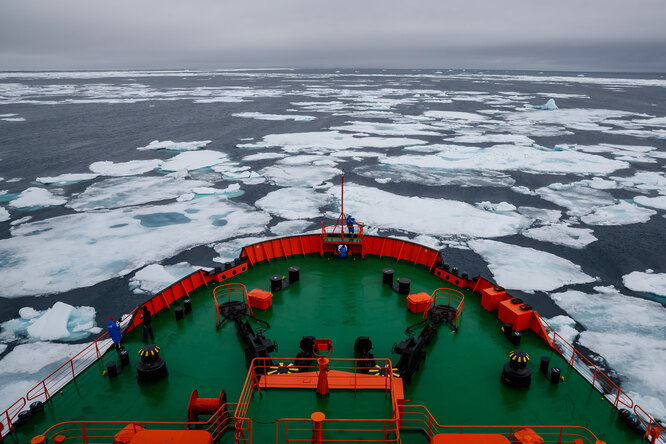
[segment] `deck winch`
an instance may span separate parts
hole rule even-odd
[[[248,320],[236,320],[236,326],[239,334],[247,345],[245,349],[245,355],[247,360],[251,360],[258,357],[265,358],[270,358],[269,353],[278,350],[277,344],[264,336],[261,329],[255,332]],[[273,361],[269,359],[264,361],[266,366],[273,366]],[[257,371],[263,371],[263,367],[261,368],[257,367]]]
[[[137,378],[139,382],[147,382],[156,381],[167,376],[168,372],[165,360],[159,356],[159,352],[160,348],[154,344],[147,344],[140,349],[138,353],[142,359],[136,364],[137,374]]]
[[[531,382],[531,370],[527,364],[529,361],[529,355],[525,352],[521,350],[515,350],[509,353],[510,361],[505,364],[501,375],[501,381],[510,386],[516,388],[526,388],[530,386]]]
[[[358,365],[363,373],[368,373],[370,369],[375,367],[376,363],[375,362],[374,356],[371,352],[372,346],[371,340],[367,337],[360,336],[355,340],[354,347],[354,353],[363,361],[359,361]]]
[[[315,356],[313,352],[313,348],[315,341],[315,336],[303,336],[299,346],[301,351],[297,355],[294,365],[300,371],[309,371],[314,364],[312,360]]]

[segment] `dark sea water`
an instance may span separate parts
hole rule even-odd
[[[657,74],[481,72],[480,71],[281,71],[0,73],[0,399],[20,397],[20,388],[33,386],[58,362],[30,363],[35,342],[78,344],[97,337],[89,331],[46,339],[43,331],[25,329],[42,314],[19,316],[19,309],[29,306],[40,312],[61,302],[94,310],[74,311],[67,331],[92,320],[99,327],[150,297],[133,292],[135,273],[153,263],[165,266],[187,262],[193,266],[213,267],[239,253],[245,237],[265,238],[318,229],[319,222],[339,210],[339,173],[345,172],[345,205],[371,232],[403,237],[440,249],[445,260],[474,276],[483,275],[512,290],[553,322],[553,326],[585,350],[657,415],[666,416],[666,77]],[[104,161],[117,169],[55,185],[37,179],[65,174],[91,174],[91,164]],[[137,149],[154,142],[200,142],[190,150],[164,143],[166,149]],[[129,172],[126,162],[154,160],[153,166]],[[32,203],[22,207],[20,199],[30,187]],[[166,269],[188,275],[188,264]],[[534,109],[553,99],[558,109]],[[15,362],[34,367],[28,372],[16,370]]]

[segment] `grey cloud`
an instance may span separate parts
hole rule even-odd
[[[245,66],[344,67],[397,67],[608,70],[621,71],[666,71],[666,26],[666,9],[662,0],[510,1],[475,0],[463,1],[426,0],[418,1],[343,1],[289,0],[283,1],[161,0],[99,2],[74,0],[3,0],[0,4],[0,69],[15,69],[221,67]]]

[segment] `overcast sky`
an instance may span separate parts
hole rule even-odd
[[[458,68],[666,72],[666,0],[340,0],[45,0],[0,0],[0,69],[130,69],[255,67],[388,68]]]

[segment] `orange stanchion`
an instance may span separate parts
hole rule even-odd
[[[313,353],[319,358],[317,361],[320,367],[319,372],[316,393],[321,396],[325,396],[329,393],[328,380],[328,373],[329,369],[327,356],[330,356],[332,352],[332,341],[329,339],[315,339],[313,346]]]
[[[320,412],[314,412],[311,416],[312,421],[314,422],[313,429],[312,440],[312,444],[323,444],[323,437],[322,424],[325,418],[324,413]]]

